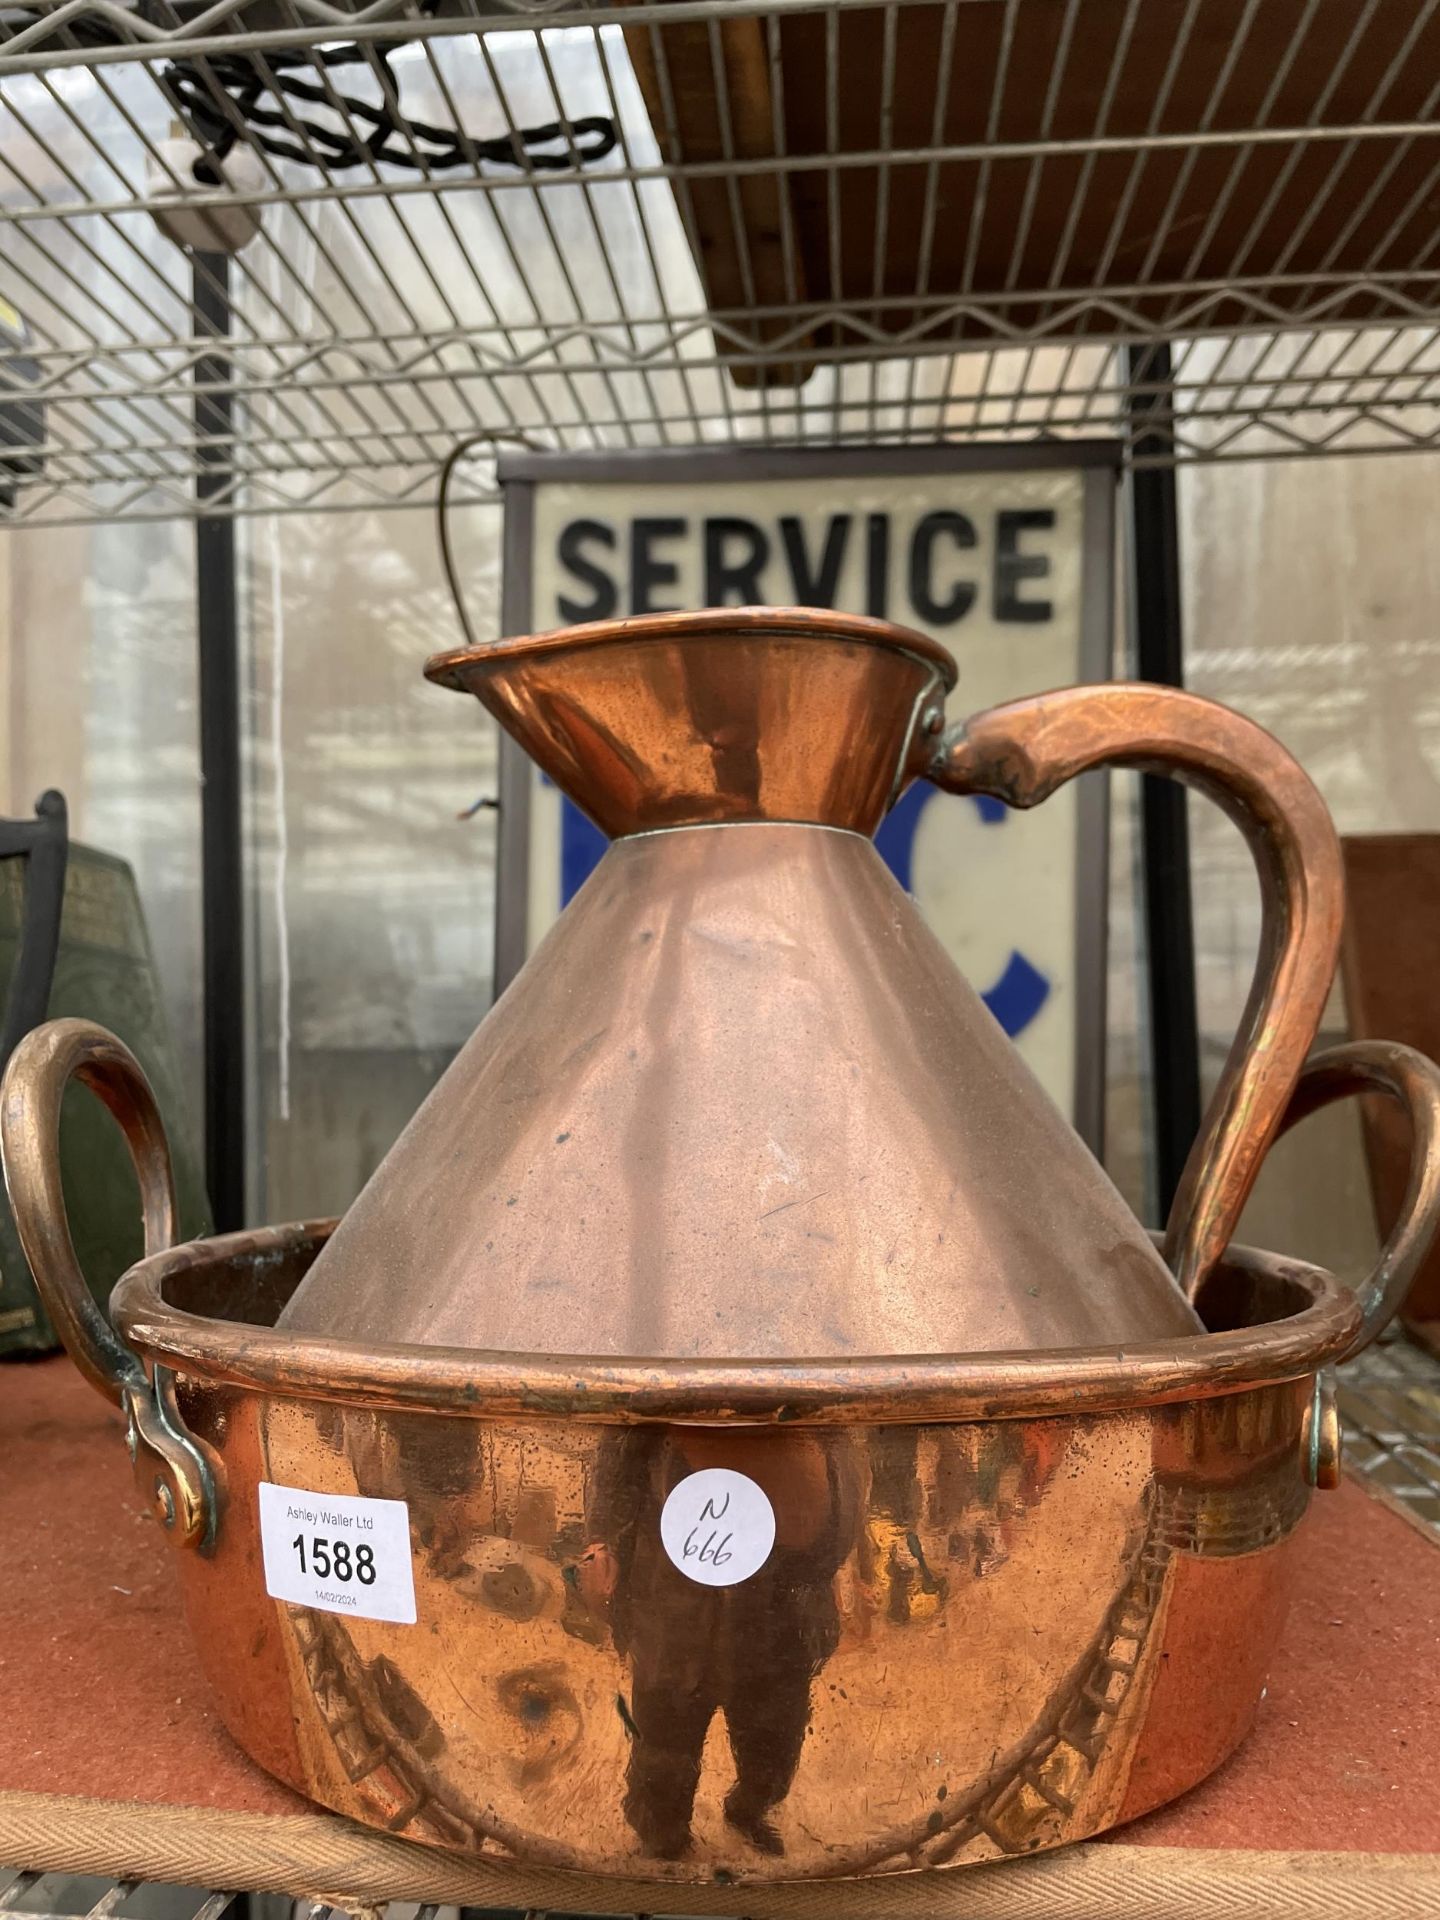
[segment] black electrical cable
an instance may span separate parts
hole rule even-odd
[[[555,121],[478,140],[461,130],[402,119],[398,111],[399,83],[388,60],[406,42],[396,39],[366,48],[353,43],[307,49],[271,49],[260,60],[243,54],[211,54],[198,61],[176,59],[158,71],[159,83],[194,139],[205,150],[193,169],[199,183],[223,186],[219,165],[240,138],[275,157],[331,172],[382,163],[427,173],[487,163],[539,171],[565,171],[603,161],[619,143],[616,125],[610,116],[583,116],[566,124]],[[299,77],[303,71],[361,65],[373,75],[377,62],[384,70],[386,101],[377,105]],[[99,47],[127,43],[127,37],[111,20],[81,16],[66,28],[78,45]],[[266,95],[340,113],[367,131],[360,136],[262,102]],[[0,41],[42,22],[47,16],[34,7],[0,7]],[[136,19],[169,26],[174,19],[173,6],[138,0]],[[264,130],[298,128],[309,145]],[[235,117],[229,116],[216,98],[216,84],[229,96]],[[422,17],[434,14],[438,0],[419,0]]]
[[[481,645],[469,616],[450,535],[450,492],[456,470],[463,459],[482,445],[493,448],[508,443],[518,444],[532,451],[541,450],[533,439],[520,430],[483,429],[458,442],[447,455],[441,466],[436,507],[436,524],[441,561],[466,646],[473,649]],[[457,818],[463,821],[474,817],[484,809],[499,811],[501,804],[499,796],[483,795],[457,814]]]
[[[159,71],[158,83],[206,155],[194,168],[198,179],[206,178],[208,159],[215,184],[222,183],[218,168],[240,137],[272,156],[332,172],[383,163],[425,172],[472,166],[479,162],[545,171],[564,171],[602,161],[618,144],[613,118],[587,115],[565,125],[555,121],[479,140],[462,131],[402,118],[398,110],[399,83],[388,63],[397,46],[379,43],[369,50],[349,43],[310,50],[276,49],[266,52],[264,64],[245,54],[211,54],[202,63],[178,58]],[[373,74],[376,62],[385,70],[385,99],[378,104],[333,91],[302,74],[359,65]],[[287,108],[296,105],[343,110],[352,127],[334,127]],[[236,117],[228,116],[215,94],[217,85],[228,97]],[[303,130],[308,146],[287,135],[296,126]],[[266,97],[283,97],[283,105],[263,105]],[[287,129],[286,137],[266,129]]]

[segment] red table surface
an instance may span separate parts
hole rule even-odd
[[[0,1701],[0,1789],[255,1812],[295,1813],[308,1805],[249,1762],[220,1725],[186,1633],[170,1548],[135,1496],[118,1416],[60,1358],[0,1367]],[[1127,1844],[1269,1850],[1440,1851],[1440,1558],[1431,1539],[1351,1481],[1337,1493],[1317,1496],[1303,1533],[1296,1600],[1254,1732],[1230,1763],[1189,1795],[1120,1832]]]

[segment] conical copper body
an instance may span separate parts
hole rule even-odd
[[[431,676],[474,690],[581,806],[620,838],[426,1101],[328,1243],[283,1318],[295,1331],[517,1351],[667,1357],[822,1357],[1025,1349],[1190,1335],[1200,1323],[1128,1208],[889,874],[868,837],[923,757],[955,670],[934,644],[875,622],[751,612],[614,623],[437,660]]]

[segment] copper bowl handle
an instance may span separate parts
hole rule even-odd
[[[96,1303],[81,1273],[68,1223],[61,1173],[60,1120],[63,1095],[74,1077],[97,1093],[121,1126],[139,1181],[147,1258],[176,1244],[177,1208],[170,1152],[153,1092],[138,1061],[117,1037],[93,1022],[66,1017],[36,1028],[18,1044],[0,1083],[0,1160],[21,1246],[52,1322],[79,1371],[97,1390],[127,1413],[127,1436],[142,1490],[164,1525],[184,1544],[205,1545],[214,1536],[215,1494],[209,1463],[179,1422],[170,1376],[157,1368],[155,1383]]]
[[[1406,1191],[1395,1223],[1370,1277],[1356,1289],[1364,1315],[1359,1333],[1333,1364],[1340,1364],[1362,1352],[1381,1334],[1399,1310],[1440,1226],[1440,1067],[1412,1048],[1393,1042],[1362,1040],[1339,1045],[1316,1055],[1306,1066],[1281,1124],[1282,1133],[1324,1106],[1353,1095],[1381,1092],[1405,1108],[1411,1126],[1411,1157]]]
[[[1183,1171],[1166,1226],[1163,1252],[1192,1301],[1230,1241],[1268,1145],[1280,1126],[1320,1021],[1336,965],[1343,912],[1343,871],[1338,840],[1324,801],[1294,758],[1263,728],[1217,703],[1178,690],[1150,685],[1115,683],[1064,689],[992,708],[944,732],[927,776],[952,792],[988,794],[1021,809],[1038,804],[1075,775],[1104,764],[1169,775],[1208,794],[1242,830],[1255,860],[1263,895],[1262,933],[1256,973],[1232,1049]]]

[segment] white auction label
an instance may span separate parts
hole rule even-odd
[[[726,1468],[708,1468],[691,1473],[671,1491],[662,1510],[660,1526],[662,1545],[673,1564],[690,1579],[708,1586],[729,1586],[748,1579],[766,1563],[774,1543],[776,1526],[773,1508],[764,1490],[748,1476]]]
[[[259,1510],[266,1589],[271,1596],[295,1604],[338,1614],[409,1624],[416,1622],[416,1611],[407,1505],[404,1501],[314,1492],[262,1481],[259,1485]]]

